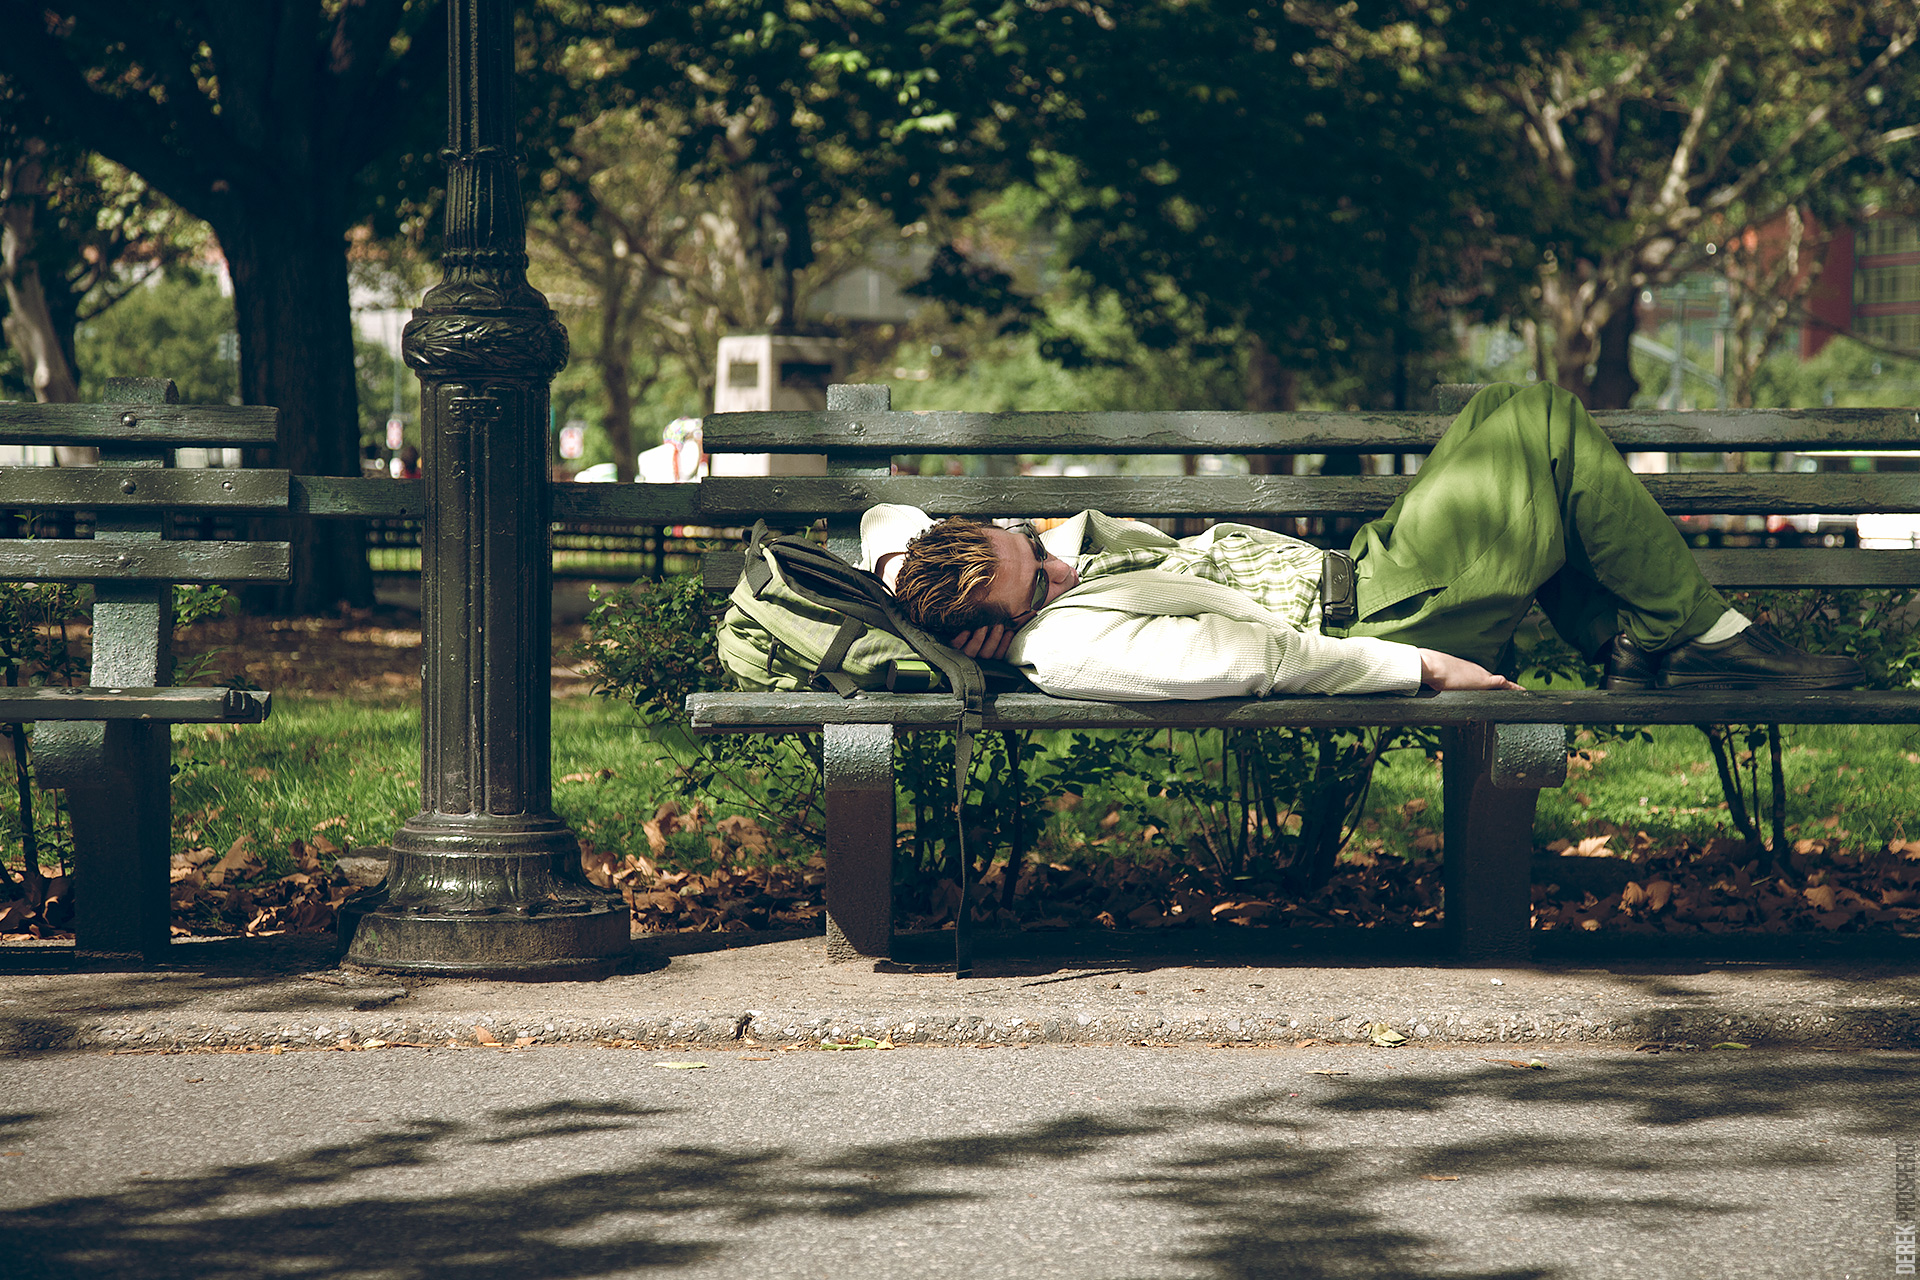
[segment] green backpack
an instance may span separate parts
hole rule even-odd
[[[772,534],[763,521],[754,525],[746,552],[745,566],[718,632],[718,649],[722,664],[737,687],[751,691],[823,691],[851,697],[862,691],[919,692],[954,690],[967,710],[977,712],[987,681],[978,663],[910,624],[881,580],[806,539]]]
[[[878,576],[849,564],[817,544],[800,538],[771,534],[762,520],[751,531],[743,570],[718,631],[718,654],[731,679],[744,691],[828,691],[850,699],[863,692],[913,693],[947,691],[954,692],[955,776],[962,815],[974,732],[978,732],[989,681],[980,664],[909,623]],[[970,975],[970,910],[956,912],[956,976]],[[956,845],[957,877],[964,905],[969,866],[963,815]],[[995,687],[1025,683],[1011,667],[996,663]]]

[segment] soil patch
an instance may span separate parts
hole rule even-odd
[[[206,621],[180,631],[175,643],[183,672],[204,660],[206,672],[193,683],[238,685],[269,690],[338,694],[418,696],[422,674],[422,635],[419,615],[408,610],[384,607],[327,617],[280,618],[241,616]],[[557,695],[585,695],[589,686],[567,657],[584,635],[584,627],[577,623],[554,627],[552,686]]]

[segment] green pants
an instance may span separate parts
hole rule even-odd
[[[1535,601],[1561,636],[1583,654],[1596,654],[1611,636],[1624,632],[1649,651],[1665,650],[1707,630],[1730,606],[1703,578],[1677,529],[1575,397],[1557,387],[1496,385],[1477,394],[1445,434],[1410,487],[1383,517],[1365,525],[1354,537],[1360,620],[1345,633],[1380,637],[1446,652],[1494,668],[1505,664],[1512,635]]]

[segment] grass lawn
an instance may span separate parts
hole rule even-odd
[[[244,835],[278,870],[290,840],[320,837],[339,847],[385,845],[419,806],[420,742],[418,703],[410,697],[382,698],[276,693],[272,718],[259,726],[179,726],[174,732],[176,831],[183,842],[223,849]],[[553,700],[555,811],[591,840],[602,831],[645,841],[638,828],[664,795],[666,772],[624,708],[599,698],[562,698]],[[0,822],[10,806],[0,800]]]
[[[297,838],[322,851],[385,844],[418,807],[418,709],[410,697],[276,694],[274,716],[262,726],[175,728],[175,851],[207,846],[222,852],[245,837],[276,874],[293,868],[289,845]],[[1656,845],[1704,840],[1731,828],[1705,741],[1693,728],[1655,728],[1642,739],[1583,740],[1566,787],[1541,792],[1535,844],[1644,831]],[[1789,837],[1823,837],[1862,853],[1920,835],[1920,727],[1795,726],[1786,728]],[[643,826],[671,793],[670,772],[625,706],[597,698],[567,697],[554,700],[554,808],[592,845],[617,857],[651,852]],[[1389,755],[1377,769],[1360,833],[1349,848],[1416,856],[1431,849],[1441,820],[1440,767],[1415,751]],[[1053,860],[1147,851],[1110,817],[1120,793],[1091,789],[1081,802],[1057,813],[1034,853]],[[51,865],[62,849],[61,817],[43,802],[37,815]],[[13,787],[0,787],[0,831],[16,827]],[[18,863],[17,841],[7,840],[9,860]]]

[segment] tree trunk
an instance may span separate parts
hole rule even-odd
[[[284,209],[255,209],[215,227],[231,271],[241,355],[240,382],[244,402],[278,407],[278,465],[299,475],[358,476],[359,433],[345,249],[330,209],[299,220]],[[280,610],[302,615],[330,612],[343,603],[362,608],[372,604],[372,586],[359,522],[302,520],[289,522],[294,579],[277,603]]]
[[[651,283],[651,274],[635,271],[622,262],[614,261],[608,268],[603,284],[596,362],[606,402],[602,425],[613,451],[617,482],[631,482],[637,474],[637,461],[632,429],[633,397],[630,391],[634,341],[634,320],[643,300],[637,293],[635,275]]]
[[[46,194],[40,160],[29,155],[8,163],[0,187],[6,198],[0,213],[0,276],[4,277],[7,313],[0,327],[18,356],[37,403],[70,403],[78,400],[77,376],[67,353],[71,337],[65,343],[53,317],[35,254],[35,217]]]
[[[1590,410],[1629,408],[1640,386],[1631,369],[1631,340],[1637,324],[1637,310],[1630,298],[1617,308],[1600,329],[1594,374],[1585,403]]]

